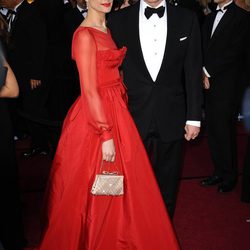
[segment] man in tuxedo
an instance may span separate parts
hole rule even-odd
[[[74,33],[76,29],[86,17],[87,13],[87,8],[85,0],[77,0],[77,4],[76,7],[69,10],[65,13],[65,24],[70,41],[71,41]]]
[[[249,33],[249,19],[246,11],[240,8],[231,0],[214,0],[217,4],[217,10],[209,15],[204,23],[203,32],[204,65],[203,69],[204,73],[204,86],[206,90],[206,117],[209,147],[214,166],[214,170],[213,175],[201,181],[201,185],[206,187],[219,184],[218,191],[222,193],[231,191],[235,186],[237,179],[236,134],[236,124],[239,101],[239,90],[241,89],[243,69],[241,62],[249,45],[247,42],[247,37]]]
[[[10,34],[10,38],[8,47],[8,51],[9,62],[17,78],[20,90],[20,94],[18,106],[19,111],[26,120],[28,129],[32,139],[32,144],[30,149],[26,152],[24,152],[24,156],[28,157],[38,153],[43,155],[48,153],[47,136],[46,129],[38,123],[42,119],[47,119],[44,107],[46,100],[48,89],[46,82],[46,78],[47,70],[46,66],[47,46],[47,35],[45,25],[38,12],[36,5],[33,3],[29,3],[25,0],[5,0],[1,2],[3,6],[11,10],[11,14],[8,20]]]
[[[121,10],[110,15],[108,22],[113,37],[118,47],[127,46],[127,53],[122,65],[124,80],[128,90],[129,109],[133,117],[152,163],[161,192],[170,216],[173,217],[175,208],[176,198],[182,155],[183,134],[187,141],[196,138],[200,129],[202,90],[201,49],[199,27],[195,14],[186,9],[173,6],[163,0],[141,0],[132,6]]]
[[[75,61],[72,60],[72,54],[71,56],[72,48],[71,50],[72,44],[73,34],[77,28],[83,21],[86,18],[87,14],[87,8],[85,0],[77,0],[76,2],[76,6],[70,9],[65,12],[64,17],[65,29],[67,37],[67,70],[67,75],[68,75],[70,79],[70,83],[68,85],[72,87],[71,91],[67,91],[72,93],[71,94],[71,100],[73,100],[69,103],[72,104],[80,93],[80,86],[78,72]]]

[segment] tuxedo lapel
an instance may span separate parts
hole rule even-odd
[[[175,31],[177,30],[176,25],[178,22],[178,15],[177,15],[174,13],[175,9],[173,6],[167,3],[167,38],[163,59],[160,70],[157,77],[156,81],[160,80],[164,74],[163,75],[164,71],[168,68],[168,63],[171,62],[172,55],[174,52],[176,45],[177,38],[176,35],[177,34],[179,33]]]
[[[216,16],[216,12],[213,12],[207,16],[204,23],[202,27],[203,46],[203,48],[208,48],[211,40],[211,35],[214,21]]]
[[[208,42],[211,38],[211,36],[214,20],[215,22],[216,13],[215,11],[211,13],[208,17],[208,29],[205,31],[207,32],[206,35],[206,39]]]
[[[18,19],[19,19],[22,12],[26,7],[28,3],[25,1],[23,1],[19,7],[18,7],[16,11],[16,15],[12,23],[12,24],[11,32],[12,34],[15,29],[17,21],[18,23]]]
[[[225,29],[226,29],[228,24],[233,20],[234,14],[234,4],[232,3],[223,16],[215,30],[210,40],[210,45],[219,37],[221,32]],[[213,27],[213,24],[212,25]]]
[[[78,22],[82,21],[84,18],[82,14],[77,7],[74,9],[75,15],[75,16]]]
[[[139,15],[140,1],[139,1],[132,7],[131,7],[128,20],[127,19],[128,25],[126,25],[126,31],[128,42],[127,44],[129,53],[135,63],[135,64],[139,69],[143,76],[144,76],[152,81],[153,81],[147,68],[144,59],[140,42],[139,29]]]

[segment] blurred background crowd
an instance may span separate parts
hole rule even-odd
[[[6,155],[2,162],[6,163],[6,167],[1,168],[0,192],[2,197],[7,201],[8,206],[3,207],[7,212],[1,214],[1,221],[0,232],[6,240],[5,245],[15,244],[12,249],[18,250],[25,242],[21,234],[20,211],[20,205],[18,200],[17,173],[15,158],[14,140],[20,140],[30,137],[30,146],[21,154],[27,159],[35,155],[54,155],[64,118],[71,105],[80,93],[78,76],[76,66],[71,57],[71,43],[74,32],[87,15],[87,8],[85,0],[0,0],[0,33],[1,51],[1,70],[0,79],[5,77],[6,72],[3,68],[7,68],[8,76],[17,79],[9,88],[6,80],[7,91],[0,87],[0,147],[1,155]],[[190,9],[197,13],[201,28],[206,16],[216,9],[216,5],[210,0],[169,0],[174,5]],[[113,12],[133,4],[138,0],[114,0]],[[236,4],[246,10],[250,11],[250,0],[235,0]],[[6,213],[11,213],[13,221],[4,222]],[[17,241],[13,241],[13,228],[15,228]],[[7,195],[4,191],[7,187],[9,191]],[[246,86],[244,85],[241,94]],[[19,228],[14,225],[19,225]]]

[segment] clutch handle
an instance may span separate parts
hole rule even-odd
[[[111,173],[110,168],[111,162],[109,165],[108,171],[103,170],[104,160],[102,160],[100,168],[100,172],[103,174],[108,175],[118,175],[121,171],[120,172],[118,168],[115,164],[116,171],[112,171]]]
[[[110,172],[106,171],[102,171],[102,174],[107,175],[118,175],[118,171]]]

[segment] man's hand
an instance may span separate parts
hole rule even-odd
[[[186,132],[184,136],[187,141],[192,140],[190,139],[195,139],[198,135],[200,131],[200,127],[190,125],[186,124],[185,129]]]
[[[204,73],[203,78],[203,86],[205,89],[209,89],[210,88],[210,84],[209,79]]]
[[[30,85],[32,90],[34,90],[35,89],[41,85],[41,80],[31,79],[30,80]]]

